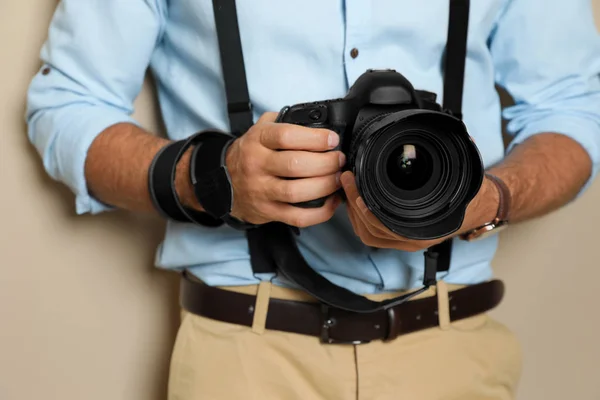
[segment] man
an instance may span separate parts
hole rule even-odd
[[[252,327],[186,311],[172,356],[169,399],[217,398],[320,399],[508,399],[514,396],[520,373],[520,351],[513,335],[484,312],[455,321],[452,299],[463,289],[492,280],[491,261],[497,246],[497,235],[476,241],[461,240],[458,236],[488,226],[498,216],[499,206],[509,204],[509,224],[544,215],[575,199],[594,178],[600,164],[600,44],[588,0],[490,0],[471,4],[463,109],[463,119],[482,156],[488,175],[468,208],[461,229],[453,235],[450,271],[438,274],[439,284],[420,296],[422,300],[436,298],[436,326],[363,344],[323,343],[314,336],[291,330],[265,329],[265,320],[278,322],[270,307],[292,300],[310,303],[316,300],[280,276],[259,279],[253,274],[245,233],[225,225],[214,227],[169,221],[165,238],[157,254],[158,267],[187,272],[198,291],[206,285],[230,294],[221,304],[203,304],[212,313],[233,313],[233,293],[252,297]],[[442,94],[443,78],[441,68],[447,32],[448,1],[282,1],[237,1],[239,25],[255,124],[229,147],[225,161],[233,184],[233,217],[256,225],[276,221],[302,228],[297,243],[308,264],[333,283],[378,301],[419,287],[423,279],[423,250],[449,238],[423,241],[406,239],[391,232],[367,209],[350,172],[339,174],[347,159],[335,148],[341,138],[333,131],[275,123],[276,112],[286,105],[342,97],[360,74],[371,68],[393,68],[407,77],[416,88]],[[63,0],[56,11],[41,55],[44,64],[31,83],[28,100],[29,137],[39,151],[50,176],[68,185],[76,195],[76,213],[99,213],[118,208],[139,212],[156,212],[148,188],[148,170],[157,153],[167,145],[204,129],[229,130],[225,93],[212,2],[184,0]],[[154,74],[168,139],[149,134],[129,116],[148,66]],[[189,176],[190,149],[178,164],[175,184],[178,196],[187,207],[202,211]],[[500,103],[494,84],[504,87],[517,103],[503,112],[514,140],[505,154],[501,133]],[[426,317],[399,308],[399,321],[387,321],[389,330]],[[297,208],[288,204],[329,196],[323,208]],[[288,313],[302,329],[312,322]],[[341,187],[348,197],[330,196]],[[505,183],[506,193],[492,178]]]

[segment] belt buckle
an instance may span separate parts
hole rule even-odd
[[[334,326],[337,322],[335,318],[331,317],[329,311],[331,307],[326,304],[321,304],[321,315],[323,316],[322,320],[320,338],[320,342],[324,344],[350,344],[355,345],[362,344],[366,344],[370,342],[370,340],[351,340],[347,341],[334,339],[330,337],[330,328]]]

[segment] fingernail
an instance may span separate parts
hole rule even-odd
[[[339,166],[342,167],[345,165],[346,160],[346,156],[342,153],[340,153],[339,158]]]
[[[334,148],[335,147],[339,144],[339,136],[334,132],[330,132],[328,138],[328,145],[330,148]]]
[[[335,177],[336,183],[337,186],[339,187],[341,183],[341,174],[342,173],[338,172]]]

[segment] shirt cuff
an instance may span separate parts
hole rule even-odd
[[[579,192],[577,197],[584,193],[589,187],[598,173],[600,165],[600,125],[594,121],[583,118],[560,115],[555,116],[549,116],[534,122],[527,123],[525,127],[516,135],[507,148],[508,153],[517,145],[523,142],[527,139],[537,134],[546,133],[556,133],[564,135],[574,140],[584,148],[590,157],[592,162],[592,166],[591,175]],[[560,160],[555,161],[560,163]]]
[[[105,204],[90,194],[85,176],[85,163],[89,148],[97,136],[111,126],[121,123],[130,123],[138,126],[136,121],[121,111],[107,107],[95,106],[87,106],[78,116],[69,121],[68,134],[58,135],[54,148],[56,152],[54,156],[57,163],[60,179],[68,185],[75,195],[75,207],[77,215],[88,213],[95,214],[116,209],[111,205]],[[77,115],[76,112],[70,115]]]

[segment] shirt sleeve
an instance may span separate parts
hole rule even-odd
[[[76,213],[99,213],[113,208],[92,197],[88,192],[84,171],[85,158],[92,141],[105,129],[117,123],[136,123],[131,116],[133,112],[133,102],[141,90],[146,70],[155,47],[162,34],[163,18],[163,6],[153,0],[62,0],[56,9],[48,31],[48,37],[41,50],[42,67],[33,78],[28,90],[26,118],[29,139],[42,157],[44,168],[52,178],[65,184],[75,193]]]
[[[504,110],[503,115],[508,122],[507,132],[514,137],[508,150],[534,135],[547,132],[564,134],[579,143],[588,153],[593,163],[592,176],[581,190],[580,194],[587,188],[599,170],[600,164],[600,38],[594,22],[591,0],[507,0],[507,5],[500,16],[490,39],[490,47],[496,71],[496,82],[514,98],[516,104]]]

